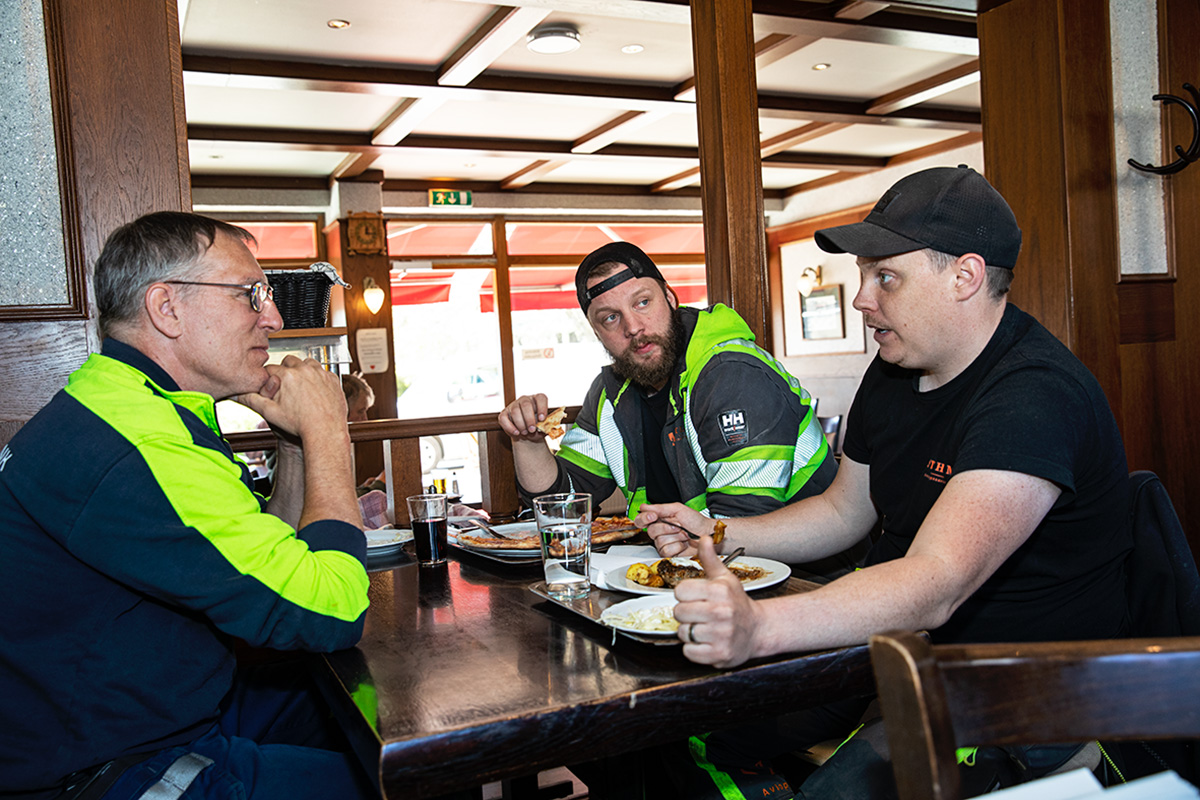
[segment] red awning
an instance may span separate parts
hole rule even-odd
[[[578,307],[574,284],[574,268],[514,268],[510,269],[510,293],[513,311],[570,308]],[[392,305],[400,305],[445,302],[449,301],[452,270],[424,272],[393,273],[391,281]],[[664,277],[684,304],[705,301],[707,294],[703,265],[661,267]],[[495,309],[493,286],[494,274],[490,270],[479,291],[480,311],[491,314]]]

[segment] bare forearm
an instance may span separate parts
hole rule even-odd
[[[721,546],[721,552],[729,552],[740,546],[746,547],[748,554],[794,563],[811,561],[840,552],[860,540],[868,532],[870,521],[864,525],[861,517],[846,519],[824,495],[812,497],[758,517],[727,519],[725,539]]]
[[[849,574],[811,592],[759,601],[758,627],[755,633],[751,658],[787,652],[797,652],[865,643],[872,634],[889,630],[928,630],[941,626],[954,610],[945,598],[955,595],[945,584],[939,565],[917,563],[919,559],[903,558]]]
[[[304,465],[303,452],[297,445],[287,443],[279,439],[276,451],[276,464],[273,489],[267,505],[267,511],[286,522],[294,528],[298,528],[304,502]]]
[[[304,443],[304,500],[299,522],[301,527],[318,520],[330,519],[341,520],[362,528],[363,523],[356,495],[349,434],[345,427],[334,426],[332,430]]]
[[[524,489],[535,494],[550,488],[557,481],[558,471],[555,459],[543,439],[531,440],[513,439],[514,462],[517,478]]]

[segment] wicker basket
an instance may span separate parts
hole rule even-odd
[[[320,328],[325,327],[329,307],[332,282],[324,273],[304,270],[267,270],[266,274],[274,292],[274,301],[282,317],[285,329]]]

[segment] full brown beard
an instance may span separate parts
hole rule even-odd
[[[631,381],[638,386],[656,391],[664,386],[672,376],[677,358],[682,350],[683,342],[683,330],[677,309],[671,316],[670,327],[665,335],[645,335],[631,341],[620,355],[608,352],[613,361],[614,372],[619,379]],[[637,360],[631,355],[633,351],[648,343],[653,343],[659,347],[659,357],[649,363]]]

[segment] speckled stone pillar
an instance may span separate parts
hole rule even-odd
[[[6,0],[0,3],[0,306],[61,304],[67,301],[61,209],[41,0]]]

